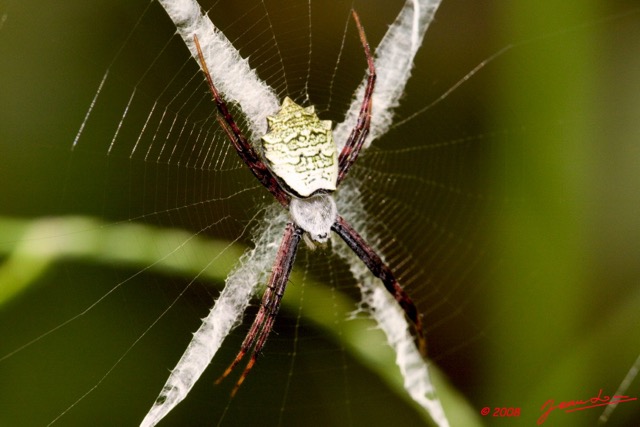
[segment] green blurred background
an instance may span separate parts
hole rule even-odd
[[[434,297],[422,286],[414,290],[431,326],[442,314],[427,307],[434,300],[453,314],[430,338],[433,356],[469,405],[456,401],[456,393],[447,388],[440,393],[455,412],[468,410],[478,415],[483,407],[519,407],[522,416],[508,419],[477,416],[475,422],[488,425],[533,425],[545,400],[589,399],[600,390],[611,395],[640,353],[640,143],[640,11],[634,2],[444,1],[420,51],[399,115],[407,117],[430,103],[484,59],[513,44],[438,106],[393,131],[380,142],[381,150],[404,144],[451,143],[443,168],[424,172],[437,181],[461,180],[460,185],[482,195],[482,221],[475,221],[468,242],[485,242],[468,253],[453,244],[441,244],[461,266],[462,271],[440,274],[462,284],[452,296],[443,291],[450,285],[443,278]],[[190,216],[146,222],[147,228],[129,229],[106,225],[136,217],[154,201],[138,199],[140,172],[126,157],[106,156],[103,142],[92,146],[90,138],[111,136],[88,134],[85,151],[72,152],[70,146],[104,72],[147,5],[146,1],[64,1],[60,2],[0,1],[0,206],[0,358],[75,315],[156,259],[158,252],[128,253],[125,248],[149,245],[158,250],[175,247],[176,236],[164,233],[168,227],[189,229]],[[415,425],[423,420],[403,397],[349,351],[348,334],[324,332],[313,324],[287,328],[266,347],[275,357],[261,359],[254,385],[231,402],[228,384],[217,390],[211,384],[241,343],[242,331],[233,335],[194,392],[162,425],[247,425],[259,417],[264,425],[278,424],[280,407],[285,407],[283,425]],[[197,246],[184,263],[147,270],[127,281],[124,290],[61,330],[0,362],[0,426],[46,425],[95,384],[189,282],[206,258],[207,247]],[[141,420],[216,294],[215,289],[241,251],[247,238],[161,320],[96,389],[58,421],[58,425],[135,425]],[[126,98],[137,81],[126,72],[145,70],[155,43],[164,44],[174,30],[159,6],[153,2],[113,74],[113,84]],[[374,46],[398,8],[385,2],[355,3]],[[571,413],[552,413],[546,425],[595,425],[600,408]],[[633,426],[640,421],[640,403],[620,404],[608,425]],[[290,341],[301,336],[294,362],[307,368],[293,380],[284,405],[283,377],[291,371]],[[323,28],[341,40],[345,16],[320,2],[312,4],[314,14],[335,18],[336,28]],[[95,126],[112,133],[123,107],[105,103]],[[442,214],[454,224],[467,224],[465,201]],[[212,244],[232,238],[242,224],[221,227]],[[307,13],[307,3],[280,9],[294,21]],[[296,325],[296,295],[282,313],[283,321]],[[357,41],[349,40],[344,62],[361,59]],[[227,217],[242,217],[244,198],[222,212]],[[321,57],[331,50],[317,36],[312,49]],[[68,220],[33,230],[45,217],[64,217]],[[153,84],[139,89],[152,103],[156,94]],[[345,66],[355,83],[362,64]],[[640,383],[636,380],[625,394],[640,396]],[[438,205],[439,198],[416,201],[417,206]],[[467,139],[478,142],[457,150],[455,141]],[[349,311],[334,302],[324,313]],[[348,100],[353,86],[334,90]],[[330,379],[335,368],[344,371],[338,381]],[[134,236],[137,244],[123,245],[124,236]],[[176,47],[178,66],[187,54]],[[250,2],[233,7],[255,11]],[[160,192],[149,182],[149,198]],[[306,74],[306,63],[292,65]],[[325,355],[317,348],[339,348]],[[414,246],[429,246],[418,237]],[[25,287],[14,293],[16,283]]]

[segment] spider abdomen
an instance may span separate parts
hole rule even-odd
[[[332,137],[331,122],[327,120],[321,121],[316,114],[313,106],[304,108],[294,102],[290,98],[286,97],[279,112],[275,115],[268,117],[269,132],[262,137],[263,154],[269,168],[287,191],[297,197],[303,198],[308,197],[320,190],[327,192],[335,191],[338,177],[338,156],[337,149]]]

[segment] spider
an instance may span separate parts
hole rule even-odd
[[[278,113],[267,118],[269,130],[262,138],[262,155],[261,157],[239,128],[214,84],[205,61],[197,36],[194,39],[201,67],[218,110],[217,119],[242,160],[258,180],[290,214],[258,312],[236,358],[218,379],[216,385],[230,374],[247,353],[251,352],[250,359],[231,393],[233,397],[253,367],[273,326],[293,265],[298,246],[303,236],[310,244],[326,244],[331,231],[335,232],[364,263],[375,276],[380,279],[413,324],[421,353],[426,354],[426,344],[421,317],[411,299],[379,256],[338,212],[332,194],[339,186],[356,160],[369,131],[371,119],[372,98],[376,77],[376,71],[364,30],[356,11],[351,11],[368,64],[368,78],[357,122],[339,155],[333,138],[331,121],[318,119],[313,106],[303,108],[286,96]]]

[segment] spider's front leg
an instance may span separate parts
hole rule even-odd
[[[234,396],[253,366],[273,326],[293,265],[300,240],[303,233],[302,229],[290,221],[286,227],[266,289],[263,295],[259,311],[246,337],[236,358],[216,382],[217,385],[234,369],[247,353],[251,350],[251,357],[230,395]]]
[[[389,293],[394,297],[409,319],[414,325],[418,340],[418,346],[422,355],[426,357],[426,341],[421,316],[412,300],[396,279],[391,270],[381,259],[377,254],[351,226],[339,215],[336,221],[332,226],[332,230],[337,233],[358,256],[375,276],[381,280]]]

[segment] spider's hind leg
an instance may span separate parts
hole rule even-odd
[[[353,18],[356,24],[367,61],[369,74],[358,118],[355,126],[352,130],[339,156],[339,169],[338,184],[343,180],[351,167],[356,160],[369,133],[371,121],[372,103],[372,99],[376,78],[376,72],[373,57],[363,28],[356,12],[352,11]]]
[[[218,121],[240,157],[260,183],[267,188],[283,207],[288,207],[290,197],[280,186],[275,178],[249,141],[244,135],[236,123],[228,109],[227,105],[215,86],[204,57],[198,38],[194,34],[194,43],[196,47],[200,65],[220,115],[217,117]]]

